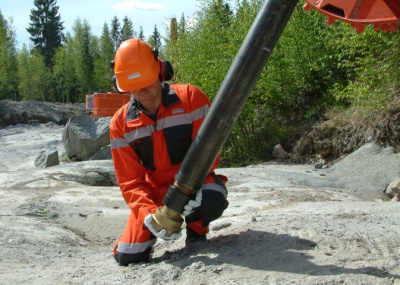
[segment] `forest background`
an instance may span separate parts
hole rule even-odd
[[[328,113],[350,111],[364,117],[373,114],[376,122],[387,113],[390,103],[399,100],[400,86],[400,32],[386,33],[367,27],[363,33],[357,34],[349,24],[338,22],[331,26],[326,25],[326,17],[316,11],[304,12],[302,8],[304,1],[300,0],[237,122],[222,150],[223,166],[241,166],[267,160],[274,145],[281,142],[289,151],[293,143],[313,122],[323,119]],[[116,16],[109,25],[105,22],[101,35],[92,35],[90,21],[77,19],[71,33],[63,33],[62,16],[58,12],[57,0],[34,0],[36,9],[31,10],[31,24],[27,28],[31,35],[32,45],[18,49],[12,19],[6,20],[0,12],[0,100],[38,100],[51,102],[72,103],[84,102],[86,95],[98,90],[112,91],[110,63],[119,44],[126,39],[138,36],[160,51],[160,57],[172,62],[175,72],[174,82],[194,84],[204,91],[212,101],[216,94],[261,5],[262,0],[199,0],[198,10],[190,22],[184,15],[178,20],[172,19],[166,38],[162,38],[156,26],[148,40],[144,38],[142,29],[134,30],[141,23],[133,23],[127,15],[121,22]],[[355,120],[353,115],[342,120]]]

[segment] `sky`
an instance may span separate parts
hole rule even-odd
[[[122,20],[126,16],[132,20],[134,28],[137,32],[142,25],[146,40],[153,32],[155,24],[162,37],[166,35],[166,28],[171,18],[175,17],[179,21],[183,13],[187,19],[191,19],[199,8],[198,1],[194,0],[111,0],[57,0],[57,4],[61,18],[64,23],[64,33],[68,32],[72,32],[72,28],[78,17],[82,20],[87,20],[91,27],[92,34],[100,37],[104,23],[107,23],[110,29],[112,20],[116,15],[122,24]],[[34,0],[0,0],[0,10],[2,14],[8,21],[12,18],[14,27],[16,31],[18,46],[20,48],[24,42],[29,46],[30,42],[30,35],[26,30],[29,25],[30,10],[35,8],[34,4]]]

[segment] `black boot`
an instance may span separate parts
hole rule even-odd
[[[207,240],[207,236],[204,234],[205,235],[201,235],[199,234],[189,227],[186,227],[186,238],[185,243],[186,245],[189,244],[200,242],[206,242]]]

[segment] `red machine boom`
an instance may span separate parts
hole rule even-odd
[[[385,32],[389,31],[394,32],[398,30],[400,19],[400,0],[305,0],[304,10],[308,11],[313,8],[327,16],[327,24],[333,24],[337,20],[338,20],[350,23],[352,27],[356,29],[357,33],[362,33],[366,25],[373,25],[376,30],[381,30]]]

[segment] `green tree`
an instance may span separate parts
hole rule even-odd
[[[70,98],[71,102],[83,102],[86,94],[90,93],[100,87],[95,85],[93,78],[94,70],[94,62],[97,55],[97,46],[98,42],[91,32],[91,28],[87,20],[80,20],[78,17],[73,27],[73,35],[67,34],[67,39],[64,45],[65,51],[67,54],[66,58],[70,61],[72,60],[72,64],[68,67],[74,71],[76,87],[73,94],[70,94]]]
[[[138,37],[137,35],[138,39],[139,39],[143,41],[145,40],[145,36],[144,33],[143,28],[141,25],[139,28]]]
[[[34,49],[31,51],[28,50],[25,44],[24,44],[18,58],[18,69],[20,81],[19,82],[19,91],[23,100],[37,100],[50,101],[50,94],[52,93],[51,86],[51,73],[49,68],[45,64],[44,57],[40,54]]]
[[[227,3],[223,0],[215,0],[212,5],[212,9],[214,9],[214,15],[218,21],[217,22],[218,25],[222,28],[226,28],[230,26],[232,20],[233,12],[229,4]]]
[[[162,50],[162,46],[161,35],[158,30],[157,25],[155,25],[151,38],[151,41],[148,43],[150,44],[157,50],[161,52]]]
[[[123,25],[121,31],[121,40],[124,41],[135,37],[135,33],[132,21],[126,16],[125,16],[123,20]]]
[[[75,98],[74,94],[78,94],[78,81],[77,76],[75,70],[75,61],[73,47],[69,39],[71,39],[69,34],[67,34],[67,41],[65,45],[58,49],[55,55],[54,59],[53,74],[55,83],[55,101],[66,103],[71,103]]]
[[[18,83],[17,68],[17,57],[15,33],[12,27],[4,17],[0,10],[0,99],[17,99],[17,87]]]
[[[119,20],[115,15],[111,23],[111,36],[113,40],[114,46],[114,52],[116,52],[122,40],[121,31],[121,25]]]
[[[106,91],[111,91],[111,85],[112,72],[110,69],[110,62],[114,57],[113,41],[107,24],[104,24],[102,34],[100,40],[99,55],[95,62],[95,66],[94,79],[95,83],[101,90]]]
[[[186,28],[186,21],[184,13],[182,13],[180,20],[177,26],[177,38],[185,34]]]
[[[64,28],[58,10],[59,8],[56,3],[56,0],[35,0],[34,3],[36,9],[31,9],[29,29],[28,27],[27,30],[31,35],[30,39],[39,53],[44,56],[45,62],[48,67],[52,67],[52,60],[56,50],[61,46],[64,39],[64,35],[62,32]]]
[[[303,1],[299,1],[298,5],[254,88],[222,150],[222,166],[245,165],[268,159],[276,142],[283,144],[286,150],[291,151],[290,139],[301,135],[309,129],[308,119],[327,109],[357,105],[383,109],[400,94],[400,40],[399,33],[381,33],[368,28],[358,36],[348,23],[337,22],[332,26],[325,25],[325,16],[313,10],[307,13],[302,10]],[[16,82],[19,77],[19,90],[24,99],[56,100],[66,102],[76,102],[83,101],[88,91],[101,89],[109,91],[111,75],[109,63],[121,41],[130,34],[130,20],[124,17],[124,27],[120,29],[119,21],[115,16],[110,29],[105,24],[100,38],[92,36],[89,23],[77,20],[72,35],[67,33],[67,40],[54,57],[53,78],[44,63],[44,58],[34,49],[30,52],[25,46],[18,56],[18,74],[12,71],[17,65],[12,63],[16,55],[14,32],[0,14],[0,98],[13,98],[17,93]],[[199,0],[200,10],[194,15],[195,21],[187,21],[183,14],[179,22],[174,24],[163,45],[156,26],[147,41],[154,47],[160,50],[162,56],[172,61],[176,75],[176,81],[197,85],[213,100],[261,5],[264,0],[236,0],[232,10],[229,0]],[[145,41],[142,25],[136,36]],[[55,91],[47,84],[52,78]]]
[[[340,67],[347,72],[347,78],[346,82],[337,82],[330,90],[340,104],[366,106],[376,108],[385,108],[390,101],[400,94],[400,78],[399,74],[400,66],[400,41],[399,32],[393,33],[385,33],[381,31],[375,31],[371,26],[366,28],[362,34],[357,34],[350,27],[346,26],[347,34],[344,36],[338,36],[334,44],[335,52],[340,60]]]
[[[186,29],[185,36],[178,34],[178,39],[177,43],[174,47],[174,52],[177,56],[173,60],[176,71],[176,77],[179,82],[187,82],[198,86],[212,98],[214,97],[236,53],[229,46],[229,42],[230,34],[234,32],[231,28],[232,13],[228,5],[223,1],[203,0],[201,9],[196,15],[196,21],[190,29]],[[183,25],[180,30],[185,30]]]

